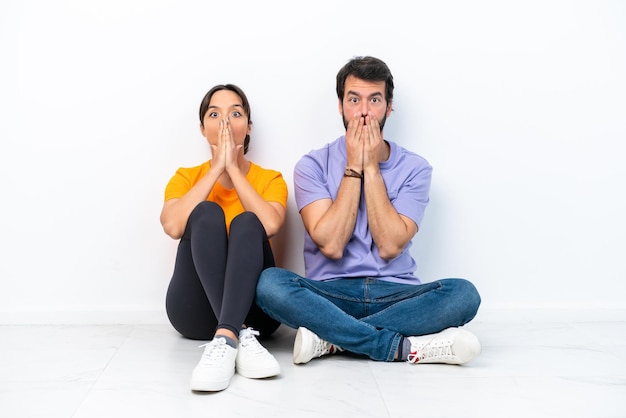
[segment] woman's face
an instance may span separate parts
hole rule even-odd
[[[203,118],[203,122],[200,127],[203,136],[206,138],[210,145],[216,145],[218,141],[218,137],[220,130],[220,121],[224,121],[229,120],[230,130],[236,145],[243,145],[245,137],[250,134],[251,128],[248,117],[244,112],[241,98],[235,92],[228,90],[221,90],[216,92],[212,95],[208,109]]]

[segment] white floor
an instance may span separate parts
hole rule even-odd
[[[466,326],[481,338],[483,352],[479,358],[464,366],[383,363],[337,355],[314,360],[306,365],[293,366],[290,355],[295,331],[282,326],[265,345],[278,359],[282,368],[281,376],[265,380],[251,380],[235,375],[228,390],[217,393],[197,394],[188,389],[190,374],[202,352],[198,342],[182,339],[168,325],[20,326],[0,325],[0,418],[37,417],[53,418],[172,417],[244,416],[249,417],[548,417],[626,417],[626,322],[548,323],[533,322],[513,324],[474,322]]]

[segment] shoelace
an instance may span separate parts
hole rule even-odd
[[[407,357],[407,361],[411,363],[416,363],[423,360],[428,359],[434,358],[449,357],[453,356],[452,349],[452,341],[439,341],[434,344],[430,344],[434,341],[432,340],[418,349],[412,350]]]
[[[255,354],[259,354],[263,353],[267,351],[258,341],[256,337],[260,335],[259,331],[257,331],[250,327],[243,329],[240,333],[240,344]]]
[[[321,339],[318,339],[315,346],[314,351],[314,355],[318,357],[319,357],[325,354],[331,354],[335,352],[336,351],[336,347],[332,344],[328,342]]]
[[[218,363],[224,357],[226,352],[227,346],[225,339],[217,337],[208,343],[199,346],[199,348],[204,347],[204,351],[200,363],[203,365],[210,365]]]

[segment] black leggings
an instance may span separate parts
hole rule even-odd
[[[261,311],[254,302],[257,281],[263,269],[275,266],[273,254],[265,230],[256,215],[251,212],[244,212],[234,218],[230,227],[230,237],[227,233],[224,214],[220,206],[213,202],[205,201],[197,205],[189,216],[185,231],[179,243],[173,275],[166,296],[166,311],[172,325],[183,336],[191,339],[206,340],[212,339],[217,328],[226,328],[238,335],[243,323],[258,330],[262,336],[272,334],[280,324]]]

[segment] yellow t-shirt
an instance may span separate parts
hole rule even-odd
[[[277,171],[263,168],[251,162],[246,178],[265,201],[277,202],[286,207],[288,192],[286,183],[281,173]],[[210,160],[199,166],[179,168],[167,184],[165,191],[165,201],[174,198],[182,198],[206,173],[210,167]],[[234,188],[227,189],[217,182],[206,199],[217,203],[223,209],[228,230],[234,217],[243,212],[244,209]]]

